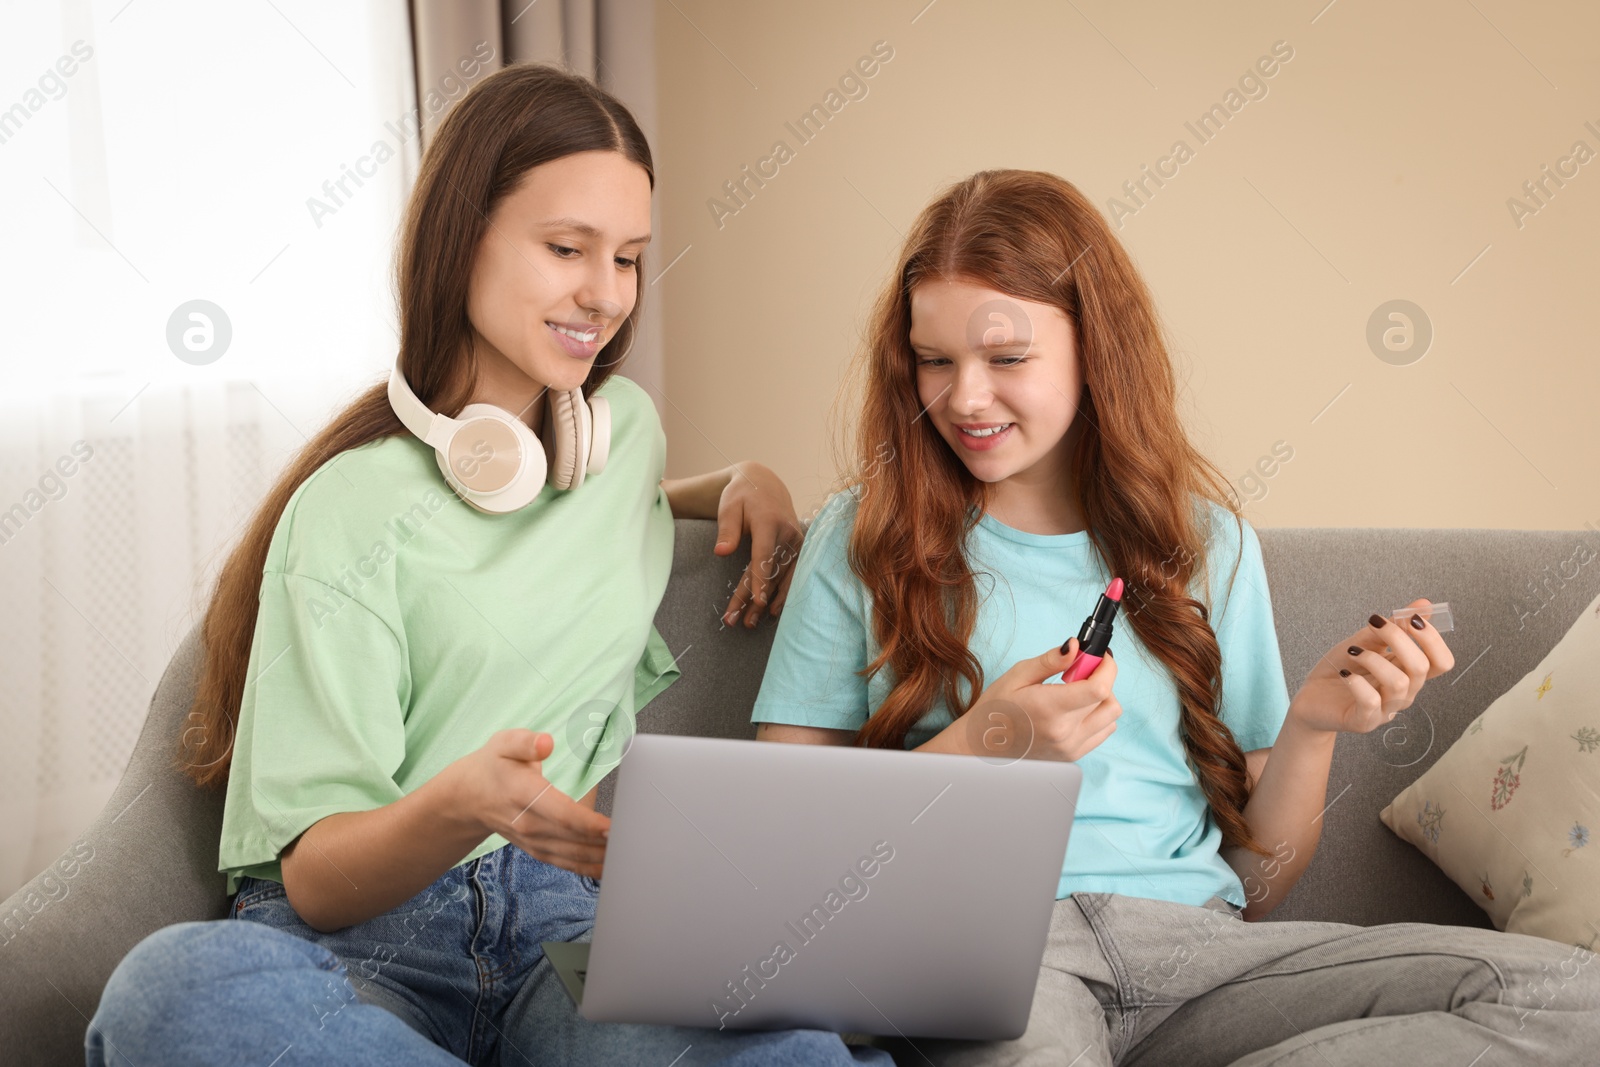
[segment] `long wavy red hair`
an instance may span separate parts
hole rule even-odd
[[[1084,422],[1071,462],[1074,490],[1092,542],[1113,574],[1132,576],[1125,620],[1172,675],[1181,704],[1180,731],[1186,754],[1226,844],[1266,855],[1241,813],[1250,793],[1243,752],[1216,713],[1221,698],[1220,653],[1207,605],[1190,594],[1192,578],[1204,592],[1209,499],[1223,506],[1240,522],[1239,507],[1226,478],[1190,442],[1180,422],[1174,373],[1150,294],[1121,244],[1091,202],[1067,180],[1042,172],[989,169],[953,185],[922,211],[905,240],[895,273],[873,306],[855,386],[861,402],[842,488],[860,491],[848,562],[871,595],[874,636],[882,653],[860,673],[869,677],[887,665],[893,689],[855,738],[859,746],[902,747],[910,729],[941,696],[954,715],[965,714],[986,686],[981,665],[968,646],[977,620],[978,596],[963,544],[986,504],[987,485],[973,477],[922,413],[910,343],[911,292],[922,281],[958,279],[1063,310],[1076,330],[1084,386],[1075,418]]]

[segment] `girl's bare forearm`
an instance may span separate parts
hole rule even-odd
[[[367,811],[335,813],[314,823],[282,853],[282,873],[289,902],[304,921],[319,931],[328,932],[362,922],[399,906],[429,886],[488,836],[483,827],[455,810],[448,777],[442,773],[409,794],[388,805]]]
[[[681,479],[663,479],[661,486],[666,493],[673,518],[717,519],[720,496],[735,474],[732,466]]]
[[[1243,812],[1258,842],[1273,853],[1266,857],[1238,848],[1225,848],[1221,854],[1243,881],[1247,900],[1245,918],[1252,921],[1264,917],[1284,899],[1310,863],[1318,845],[1336,734],[1302,726],[1291,712],[1271,749],[1271,754]]]

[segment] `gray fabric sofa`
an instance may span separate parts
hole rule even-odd
[[[1292,694],[1320,653],[1377,611],[1385,614],[1419,596],[1452,603],[1457,629],[1449,636],[1458,667],[1430,683],[1417,704],[1382,732],[1341,736],[1336,748],[1319,851],[1306,874],[1268,921],[1317,919],[1368,925],[1406,920],[1487,927],[1484,913],[1425,859],[1382,826],[1377,812],[1446,750],[1473,717],[1538,663],[1600,589],[1600,566],[1563,578],[1562,567],[1586,533],[1443,529],[1260,529],[1286,677]],[[161,678],[130,765],[104,811],[62,860],[0,905],[0,1059],[13,1064],[81,1064],[84,1032],[109,974],[131,946],[159,927],[186,920],[222,918],[228,908],[222,876],[215,871],[222,795],[197,791],[170,764],[171,745],[190,706],[198,659],[198,633],[190,632]],[[715,557],[712,521],[679,520],[671,581],[655,622],[683,669],[682,677],[639,715],[643,731],[743,738],[754,736],[748,717],[774,633],[770,618],[754,631],[722,628],[718,617],[749,554]],[[609,781],[602,786],[601,807],[609,811]]]

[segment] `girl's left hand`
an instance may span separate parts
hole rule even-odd
[[[736,550],[746,531],[751,535],[751,562],[746,568],[723,616],[723,623],[732,626],[743,612],[745,628],[754,628],[764,608],[776,618],[785,600],[804,534],[789,491],[774,471],[752,460],[734,464],[732,478],[721,494],[717,515],[718,539],[714,552],[724,556]]]
[[[1408,615],[1403,623],[1374,613],[1365,627],[1323,655],[1291,702],[1290,713],[1303,725],[1319,731],[1366,733],[1393,719],[1398,712],[1410,706],[1426,680],[1452,670],[1455,661],[1443,638],[1425,617],[1416,616],[1422,624],[1419,630]],[[1425,608],[1430,601],[1419,599],[1406,606],[1412,609]]]

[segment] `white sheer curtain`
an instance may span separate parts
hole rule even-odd
[[[0,48],[0,187],[7,235],[0,257],[0,828],[0,898],[57,856],[102,807],[126,762],[156,683],[178,641],[196,619],[222,553],[291,453],[341,404],[386,372],[396,345],[390,265],[399,218],[417,163],[413,68],[406,0],[327,4],[304,0],[227,4],[165,0],[7,4]]]

